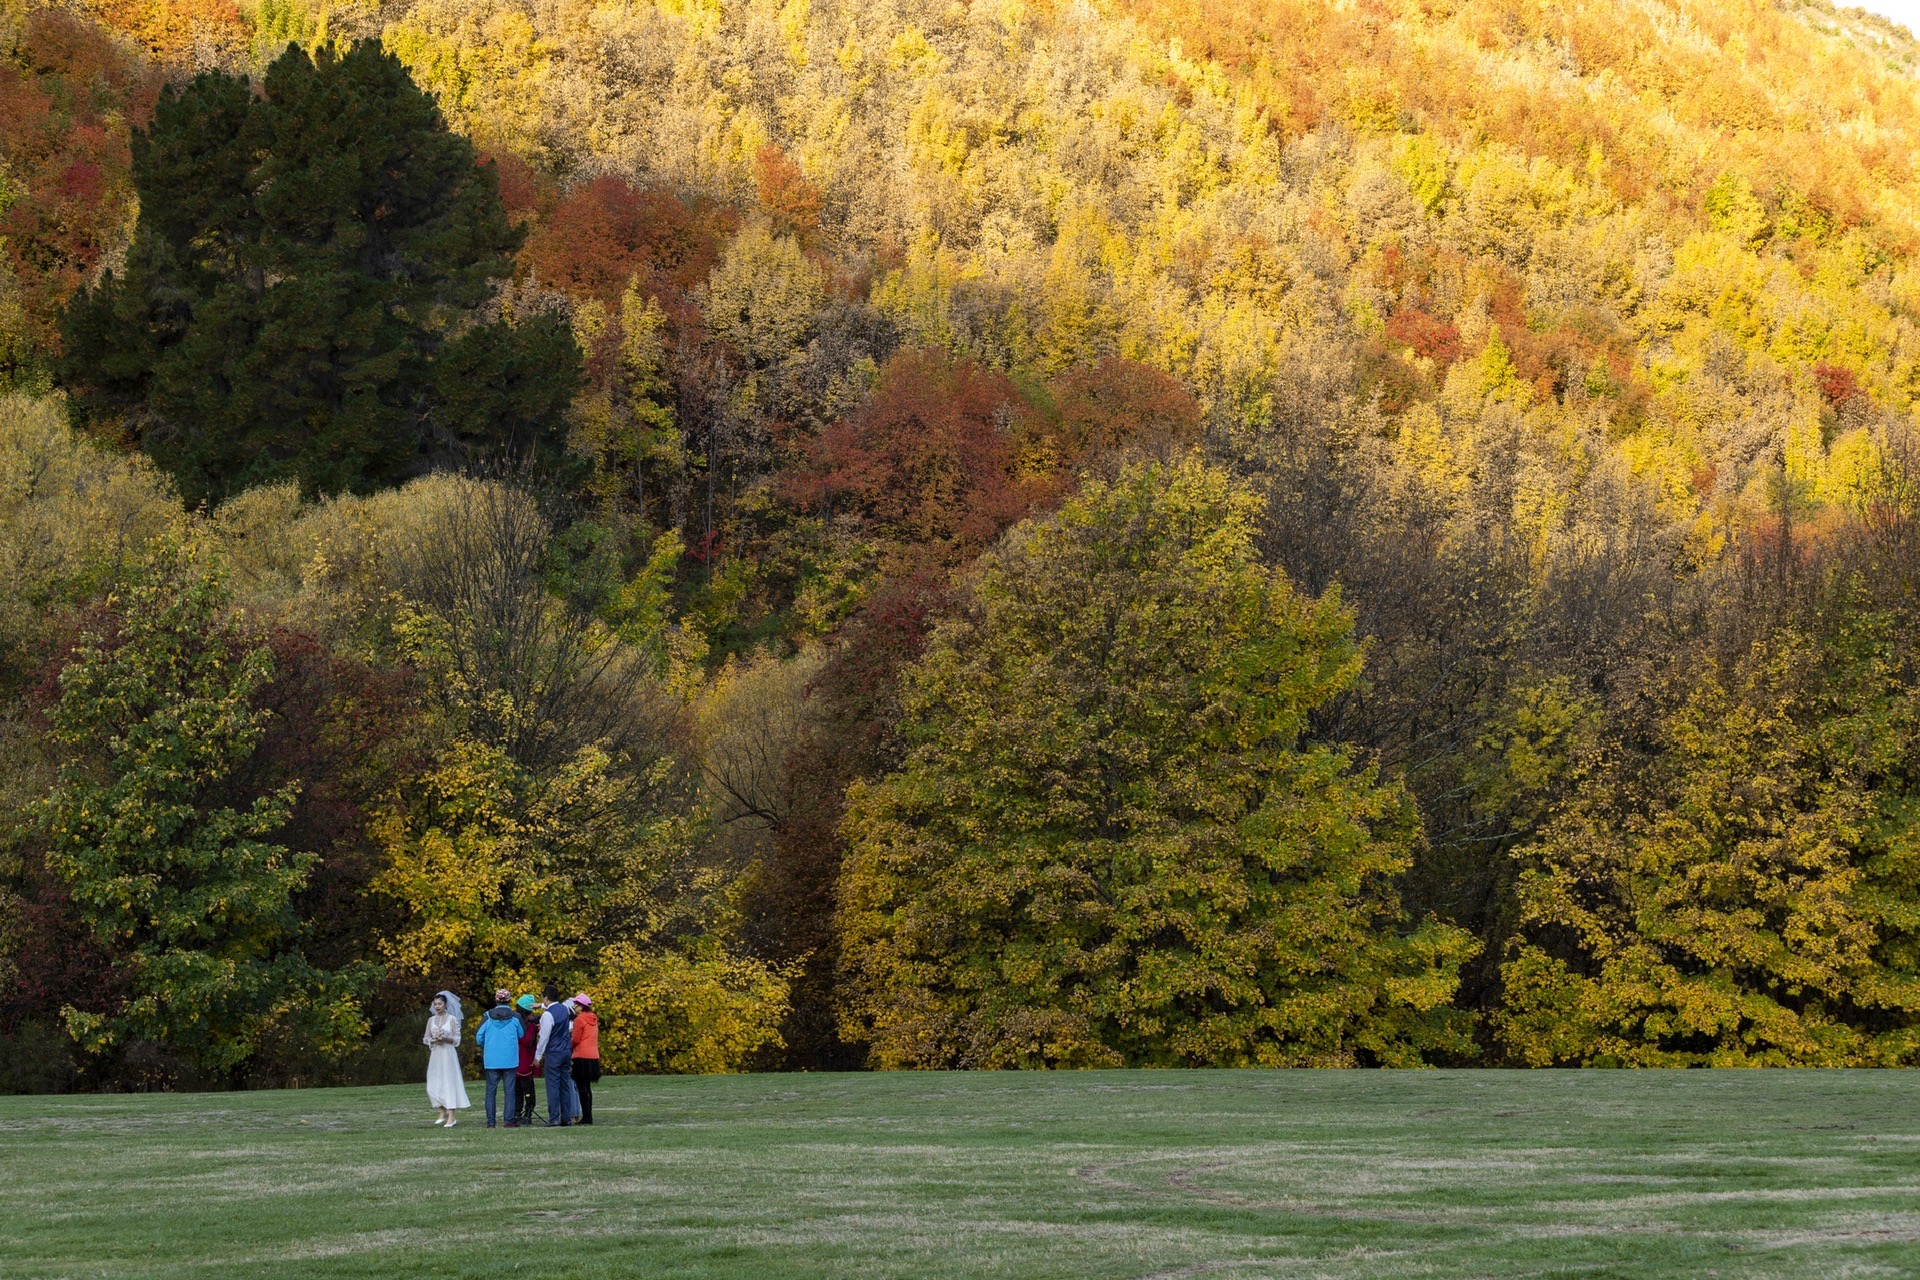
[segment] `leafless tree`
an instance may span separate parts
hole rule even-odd
[[[450,673],[466,693],[464,708],[470,730],[534,771],[547,769],[591,742],[636,754],[656,755],[667,742],[676,712],[640,655],[616,640],[583,602],[558,598],[546,584],[554,535],[549,521],[528,493],[498,482],[468,481],[396,567],[403,592],[444,624]]]

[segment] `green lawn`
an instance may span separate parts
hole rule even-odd
[[[432,1126],[420,1087],[237,1094],[0,1099],[0,1276],[13,1277],[1049,1277],[1757,1277],[1920,1276],[1920,1072],[1561,1073],[1304,1071],[634,1078],[602,1082],[594,1128],[487,1132],[475,1118],[448,1133]]]

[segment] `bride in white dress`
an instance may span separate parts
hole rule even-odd
[[[469,1107],[457,1051],[461,1036],[462,1010],[458,997],[447,991],[441,991],[434,999],[422,1042],[430,1048],[426,1087],[429,1100],[441,1113],[435,1125],[455,1126],[457,1110]]]

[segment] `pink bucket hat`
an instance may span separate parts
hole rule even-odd
[[[584,993],[580,993],[573,997],[571,1002],[580,1007],[590,1009],[592,1008],[592,1002],[591,997]]]

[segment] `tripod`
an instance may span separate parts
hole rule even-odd
[[[521,1128],[545,1123],[546,1117],[539,1104],[539,1094],[535,1086],[540,1079],[537,1074],[516,1082],[515,1114],[511,1117]],[[533,1099],[532,1104],[522,1111],[522,1099]]]

